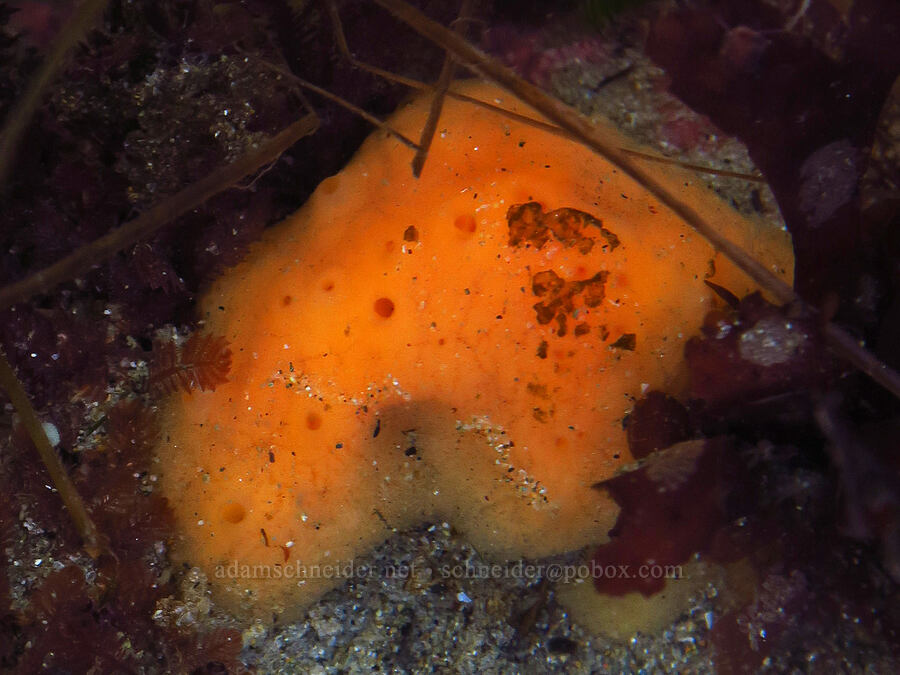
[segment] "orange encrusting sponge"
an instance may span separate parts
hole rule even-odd
[[[205,569],[222,601],[257,616],[300,609],[340,581],[350,561],[392,533],[431,519],[451,522],[480,552],[494,559],[544,556],[603,541],[616,518],[615,504],[592,487],[629,460],[622,420],[647,387],[678,393],[684,384],[683,348],[715,301],[704,278],[742,294],[754,288],[745,277],[631,179],[574,142],[478,107],[448,99],[421,179],[411,177],[411,151],[383,132],[374,133],[341,173],[323,182],[303,209],[266,235],[244,262],[224,274],[202,301],[205,330],[228,338],[234,356],[230,381],[213,391],[174,395],[164,407],[165,442],[158,449],[163,492],[173,503],[181,527],[175,555]],[[793,262],[788,234],[761,230],[674,170],[666,179],[730,236],[791,282]],[[424,96],[402,107],[390,124],[416,138],[430,108]],[[491,85],[468,81],[455,89],[527,115],[529,109]]]

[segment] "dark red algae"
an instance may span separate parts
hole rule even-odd
[[[710,635],[721,672],[755,672],[760,668],[816,670],[842,667],[847,655],[877,642],[898,656],[900,620],[895,608],[900,571],[900,480],[896,451],[900,444],[900,407],[895,399],[833,357],[823,345],[822,322],[834,319],[893,363],[900,336],[894,310],[900,300],[898,217],[894,160],[897,140],[886,127],[899,121],[898,87],[891,88],[900,69],[900,5],[866,0],[845,5],[813,1],[785,11],[754,1],[708,3],[665,13],[652,21],[647,50],[671,78],[671,90],[727,132],[741,137],[772,187],[794,241],[797,258],[796,289],[821,310],[816,314],[771,305],[757,295],[744,298],[735,309],[709,315],[701,337],[689,341],[685,355],[690,371],[690,399],[680,403],[655,391],[637,403],[627,422],[629,444],[642,465],[602,484],[623,508],[609,543],[598,548],[594,559],[603,564],[682,564],[696,556],[715,562],[749,561],[757,582],[740,606],[717,621]],[[597,579],[602,593],[659,592],[657,580]],[[673,463],[691,447],[689,472],[674,482],[661,482],[659,464]],[[838,629],[842,616],[852,616],[858,627],[850,643]],[[883,178],[882,188],[874,193],[866,183],[873,175]]]
[[[75,280],[0,311],[0,343],[42,418],[59,437],[58,451],[103,537],[106,552],[94,561],[82,553],[78,537],[27,437],[8,412],[0,422],[5,440],[0,467],[0,671],[27,672],[241,672],[241,634],[226,621],[204,626],[202,610],[192,619],[187,595],[205,603],[205,588],[178,588],[182,570],[173,570],[164,555],[173,524],[168,504],[153,491],[152,447],[157,437],[151,397],[170,387],[214,386],[227,370],[226,347],[216,341],[193,355],[190,342],[180,347],[168,371],[159,367],[174,330],[186,334],[194,327],[193,298],[223,269],[238,262],[263,229],[298,208],[321,180],[339,170],[371,127],[341,107],[315,100],[320,130],[285,153],[278,162],[177,220],[150,239],[123,250]],[[100,23],[78,47],[26,133],[0,208],[0,286],[16,282],[114,229],[299,119],[308,101],[304,93],[261,62],[280,65],[381,116],[395,108],[405,91],[338,59],[334,34],[318,8],[263,2],[110,2]],[[77,3],[0,3],[0,108],[5,118]],[[383,67],[425,80],[435,76],[443,54],[369,4],[346,9],[344,26],[360,57],[378,60]],[[28,559],[28,571],[8,579],[6,569],[18,558]],[[448,6],[437,18],[449,22],[454,10]],[[147,377],[146,362],[153,361],[156,380]],[[388,44],[379,37],[390,31],[399,37]]]
[[[155,439],[154,416],[144,404],[146,379],[135,375],[135,365],[147,360],[156,329],[171,322],[186,329],[191,323],[193,298],[202,284],[239,259],[264,226],[296,208],[321,178],[338,169],[368,129],[349,114],[332,111],[339,119],[313,141],[293,150],[279,165],[241,190],[221,195],[154,238],[122,252],[77,281],[1,312],[0,341],[42,415],[60,433],[59,449],[111,552],[92,562],[78,555],[79,541],[27,439],[6,421],[7,450],[0,461],[0,540],[4,574],[0,576],[0,668],[5,672],[137,672],[240,672],[241,633],[229,627],[203,629],[153,619],[159,602],[178,593],[160,545],[173,533],[168,504],[152,492],[150,450]],[[246,145],[291,123],[303,106],[297,92],[264,69],[248,66],[242,51],[279,62],[285,56],[279,30],[296,50],[306,19],[268,2],[216,7],[216,3],[111,2],[102,25],[89,36],[27,134],[0,216],[0,285],[16,281],[121,224],[161,196],[182,187],[245,150]],[[36,15],[37,3],[0,6],[3,32],[0,95],[5,112],[20,94],[50,40],[41,31],[65,17]],[[31,564],[56,567],[50,572],[13,589],[6,574],[6,550],[21,552],[31,541],[17,526],[20,517],[48,543],[47,557]],[[302,63],[307,71],[334,71],[329,49]],[[396,91],[371,94],[371,86],[355,88],[386,109],[396,104]],[[95,442],[97,432],[106,430],[105,442]]]

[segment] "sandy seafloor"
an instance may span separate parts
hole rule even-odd
[[[686,615],[678,618],[668,629],[656,635],[638,635],[625,644],[594,637],[577,625],[553,599],[551,591],[545,601],[538,581],[508,577],[478,578],[486,563],[444,523],[395,536],[359,563],[377,571],[371,577],[353,580],[327,596],[310,610],[305,620],[269,631],[261,625],[244,633],[246,663],[255,665],[263,672],[296,673],[380,672],[391,673],[452,672],[456,673],[629,672],[715,672],[704,638],[715,615],[715,587],[699,593]],[[441,579],[441,568],[462,565],[471,570],[470,578]],[[515,628],[536,604],[540,604],[533,625],[522,635]],[[397,578],[389,578],[390,570],[398,570]],[[549,563],[568,562],[559,558]],[[405,569],[417,571],[405,576]]]

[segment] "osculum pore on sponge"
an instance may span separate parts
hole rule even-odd
[[[705,278],[742,295],[755,286],[648,193],[604,160],[572,141],[470,104],[448,99],[421,179],[412,178],[409,149],[383,131],[372,135],[342,172],[324,181],[301,210],[266,234],[245,259],[216,282],[201,302],[205,330],[228,339],[234,357],[229,381],[212,392],[175,393],[164,405],[164,440],[157,450],[163,492],[173,503],[181,531],[174,555],[205,570],[220,602],[249,615],[295,614],[341,580],[338,568],[398,531],[432,519],[446,520],[489,559],[540,557],[603,542],[618,513],[612,501],[591,487],[630,460],[622,422],[638,396],[649,387],[677,394],[684,387],[683,347],[716,301]],[[788,234],[745,220],[684,172],[660,168],[662,178],[730,237],[791,282],[793,262]],[[534,117],[524,105],[490,84],[470,81],[454,85],[455,90]],[[401,133],[416,137],[431,105],[427,95],[404,105],[390,121]]]

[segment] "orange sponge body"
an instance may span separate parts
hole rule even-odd
[[[345,576],[349,562],[393,532],[433,518],[449,521],[483,553],[496,558],[549,555],[605,540],[617,508],[592,486],[629,460],[622,423],[635,399],[648,387],[678,393],[684,385],[683,347],[715,300],[703,281],[707,278],[741,295],[753,285],[649,194],[602,159],[569,140],[469,104],[448,100],[421,179],[411,177],[410,151],[382,131],[372,135],[342,173],[323,182],[302,210],[273,230],[209,290],[202,305],[207,331],[227,337],[234,355],[230,381],[213,392],[174,395],[165,407],[166,440],[158,449],[163,491],[174,503],[182,534],[175,553],[206,570],[222,600],[260,615],[303,607]],[[750,224],[685,175],[673,172],[665,178],[731,236],[791,281],[792,258],[788,235]],[[421,97],[402,107],[390,123],[415,138],[427,115],[430,101]],[[526,114],[523,105],[488,84],[466,83],[456,87],[477,97]]]

